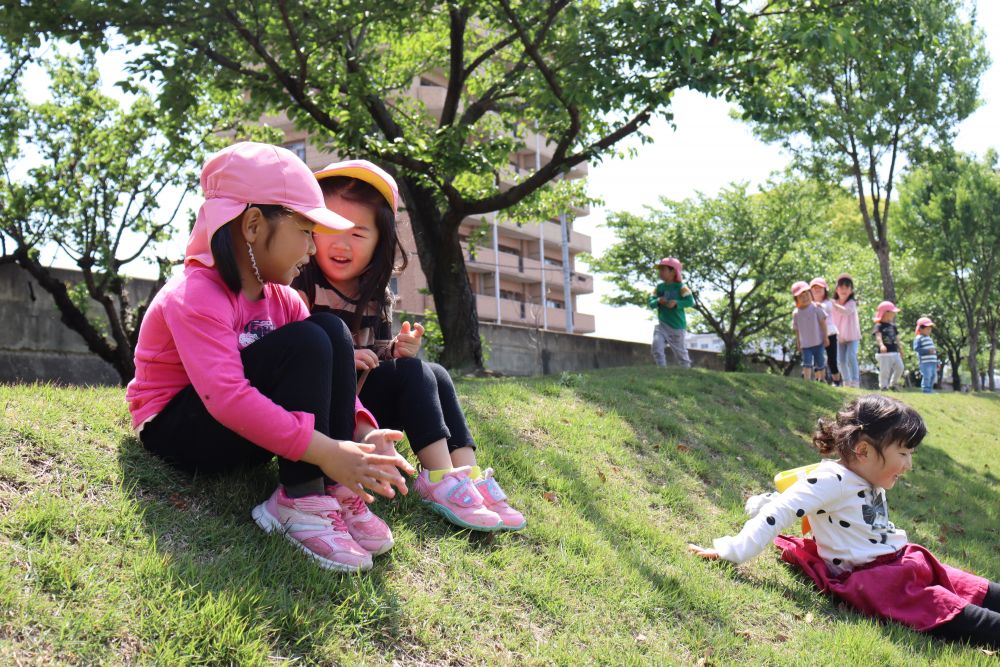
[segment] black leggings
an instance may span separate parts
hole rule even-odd
[[[838,347],[838,338],[837,333],[829,336],[830,345],[825,348],[827,356],[827,367],[831,376],[839,374],[837,355]]]
[[[256,389],[286,410],[313,413],[316,430],[335,439],[352,440],[355,422],[354,403],[356,392],[356,375],[348,369],[353,369],[353,341],[345,324],[333,314],[317,313],[302,321],[288,324],[273,331],[241,351],[245,376]],[[140,438],[145,448],[176,467],[188,472],[215,473],[266,463],[274,457],[273,453],[254,444],[222,425],[211,416],[194,388],[190,385],[178,393],[163,410],[142,429]],[[286,486],[314,481],[323,477],[320,467],[300,461],[292,461],[278,457],[279,481]]]
[[[967,641],[973,644],[996,648],[1000,648],[1000,584],[990,582],[984,600],[978,605],[968,604],[959,614],[949,621],[931,630],[931,634],[941,638],[956,641]]]
[[[381,362],[378,367],[370,371],[362,386],[359,397],[366,408],[372,412],[381,427],[405,431],[414,454],[441,438],[446,439],[449,451],[475,445],[457,397],[453,383],[447,371],[438,364],[425,362],[416,358],[401,358]]]

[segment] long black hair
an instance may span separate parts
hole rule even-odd
[[[380,319],[387,320],[391,317],[392,295],[387,287],[393,272],[405,270],[407,263],[407,256],[398,239],[395,221],[395,213],[383,195],[371,184],[355,178],[344,176],[334,176],[318,181],[325,197],[338,196],[350,201],[368,206],[374,210],[378,239],[371,261],[360,276],[357,295],[349,295],[357,299],[357,306],[349,328],[353,334],[360,329],[363,317],[370,302],[375,302]],[[318,271],[318,265],[314,256],[311,260]]]
[[[267,222],[269,234],[264,246],[269,248],[275,225],[281,216],[290,213],[284,206],[265,204],[249,204],[246,209],[235,218],[219,228],[214,234],[211,240],[210,246],[215,265],[227,287],[234,293],[239,293],[242,287],[240,275],[236,260],[233,236],[234,232],[234,223],[238,223],[249,208],[253,207],[259,209]]]
[[[856,300],[854,290],[854,285],[853,280],[850,275],[846,274],[842,274],[838,277],[837,284],[837,288],[843,285],[848,287],[851,289],[851,293],[846,301]]]

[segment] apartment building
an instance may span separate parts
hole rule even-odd
[[[578,208],[566,213],[565,238],[559,219],[524,225],[499,221],[492,215],[463,220],[459,234],[466,252],[465,262],[476,301],[480,321],[579,333],[592,333],[596,329],[593,315],[577,312],[577,296],[593,292],[593,277],[576,270],[576,255],[591,250],[591,237],[572,230],[572,218],[589,215],[589,208]],[[391,287],[398,297],[397,311],[419,313],[434,309],[432,295],[424,294],[427,284],[420,266],[409,218],[404,208],[397,219],[401,243],[408,256],[408,268],[393,279]],[[339,158],[309,145],[307,133],[296,129],[286,117],[267,117],[261,121],[284,132],[283,145],[299,155],[314,171]],[[552,144],[530,133],[525,139],[525,150],[511,156],[510,165],[501,172],[501,187],[510,187],[514,178],[551,159]],[[444,79],[425,76],[415,80],[409,93],[423,101],[432,113],[440,113],[445,97]],[[581,178],[587,174],[587,165],[582,163],[569,172],[568,179]]]

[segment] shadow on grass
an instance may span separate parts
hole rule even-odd
[[[195,478],[177,471],[143,450],[135,437],[124,437],[118,444],[124,489],[135,499],[146,530],[155,538],[158,553],[163,556],[169,570],[166,576],[156,575],[187,594],[177,602],[189,608],[176,616],[207,614],[209,608],[223,600],[234,600],[232,612],[244,615],[243,623],[260,629],[265,642],[273,643],[282,656],[307,655],[332,627],[347,641],[369,635],[387,648],[400,640],[399,599],[386,583],[385,571],[392,566],[391,559],[379,558],[372,572],[362,575],[345,575],[321,570],[279,535],[265,536],[250,518],[250,508],[265,499],[276,483],[276,467],[272,464],[225,475]],[[196,646],[198,659],[232,659],[232,654],[214,655],[211,646]],[[199,635],[178,639],[182,641],[211,641]],[[153,615],[171,616],[170,610],[152,610]],[[158,639],[169,643],[173,639],[166,635]],[[161,628],[168,635],[170,627]]]
[[[610,369],[563,379],[540,378],[524,381],[540,394],[556,398],[568,391],[601,415],[611,410],[628,425],[635,437],[629,445],[637,456],[633,466],[655,490],[680,475],[696,479],[710,503],[729,512],[742,507],[746,494],[772,489],[774,473],[820,459],[808,440],[818,417],[832,416],[851,395],[824,386],[774,377],[701,371]],[[927,472],[913,477],[912,488],[891,493],[890,502],[898,524],[905,529],[926,519],[928,513],[959,516],[983,518],[946,544],[928,543],[946,562],[949,554],[961,553],[973,571],[996,579],[996,556],[987,545],[996,543],[995,476],[959,463],[938,447],[923,445],[920,466]],[[555,447],[545,451],[545,459],[562,477],[575,504],[608,547],[672,600],[674,610],[687,613],[696,608],[709,621],[734,629],[740,624],[725,611],[706,609],[703,601],[686,598],[683,586],[637,557],[634,548],[641,536],[630,535],[594,498],[601,497],[595,477]],[[838,599],[820,594],[802,577],[802,585],[781,592],[799,607],[834,619],[856,614],[841,609]],[[879,630],[895,642],[915,650],[925,650],[934,643],[887,622]],[[495,441],[517,439],[509,427],[480,421],[479,430]],[[544,488],[545,481],[533,465],[519,464],[518,476],[536,488]],[[733,568],[727,577],[758,586],[762,583]],[[920,503],[908,502],[917,493]]]

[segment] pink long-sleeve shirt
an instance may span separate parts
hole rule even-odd
[[[255,444],[289,460],[298,460],[307,448],[315,428],[315,417],[311,413],[286,410],[259,392],[246,378],[240,351],[266,334],[289,323],[306,319],[309,313],[299,296],[287,286],[266,284],[261,300],[251,302],[241,293],[235,294],[226,287],[216,269],[190,263],[182,274],[169,281],[154,298],[142,323],[135,354],[136,374],[127,387],[126,396],[134,430],[162,411],[178,392],[190,385],[197,391],[207,410],[219,423]],[[363,417],[376,426],[375,418],[355,399],[356,421]]]

